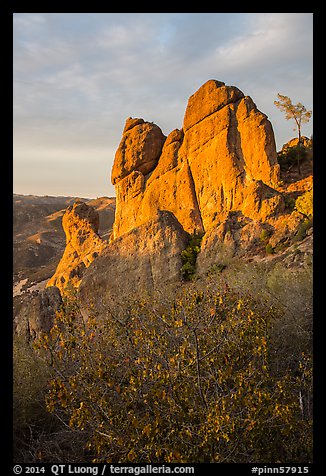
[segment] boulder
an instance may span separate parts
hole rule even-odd
[[[183,127],[185,131],[189,130],[193,126],[224,107],[241,99],[244,95],[238,88],[231,86],[226,86],[224,82],[213,80],[209,80],[204,84],[189,98],[184,120]]]
[[[159,127],[152,123],[146,122],[142,119],[136,119],[128,118],[126,123],[121,141],[115,156],[114,164],[111,177],[113,185],[117,183],[122,179],[134,171],[138,171],[145,175],[149,174],[156,166],[159,158],[166,138]]]
[[[16,314],[14,322],[15,331],[20,335],[26,338],[26,340],[34,339],[39,337],[41,333],[48,333],[52,327],[56,312],[60,310],[62,303],[62,298],[59,289],[55,286],[51,286],[39,292],[27,293],[16,298],[16,301],[19,301],[19,308]]]

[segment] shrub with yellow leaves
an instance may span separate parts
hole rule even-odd
[[[268,313],[259,311],[251,301],[229,290],[199,290],[195,286],[184,288],[170,303],[136,302],[123,313],[118,314],[109,310],[105,316],[94,313],[86,320],[82,318],[76,299],[59,312],[49,338],[39,343],[39,350],[48,360],[57,375],[50,382],[46,400],[48,410],[54,413],[74,431],[83,431],[87,436],[87,450],[90,460],[97,462],[174,462],[183,463],[206,462],[311,462],[311,383],[311,359],[305,354],[296,367],[275,371],[271,325],[273,321]]]

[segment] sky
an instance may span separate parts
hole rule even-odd
[[[278,151],[290,139],[297,136],[294,121],[286,121],[284,114],[273,105],[278,93],[289,96],[294,104],[301,102],[309,111],[313,108],[313,13],[14,13],[13,18],[14,31],[13,70],[14,153],[13,162],[13,193],[40,195],[94,197],[116,195],[110,179],[115,152],[119,145],[127,117],[139,117],[158,124],[166,136],[175,128],[181,128],[188,99],[208,79],[215,79],[238,88],[253,99],[259,110],[267,115],[272,124]],[[303,126],[302,133],[309,137],[313,134],[312,120]]]

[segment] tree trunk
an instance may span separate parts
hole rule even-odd
[[[301,134],[301,128],[299,124],[298,125],[298,138],[297,155],[297,163],[298,173],[301,177],[301,169],[300,164],[301,156],[300,158],[301,150],[301,143],[302,139]]]
[[[297,162],[298,174],[301,176],[300,158],[300,148],[299,150],[300,145],[298,143],[297,156]]]

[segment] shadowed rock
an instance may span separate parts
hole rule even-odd
[[[79,295],[84,302],[94,304],[96,309],[104,309],[112,300],[124,302],[126,296],[132,295],[136,298],[146,295],[150,295],[170,284],[174,284],[181,279],[181,253],[188,243],[189,237],[173,214],[167,211],[159,211],[152,219],[111,242],[103,254],[95,260],[85,272],[79,290]]]
[[[62,300],[59,288],[52,286],[40,292],[26,293],[20,298],[20,308],[15,317],[15,329],[18,335],[24,336],[27,340],[37,338],[43,332],[47,333],[51,329],[56,313],[60,308],[62,304]]]

